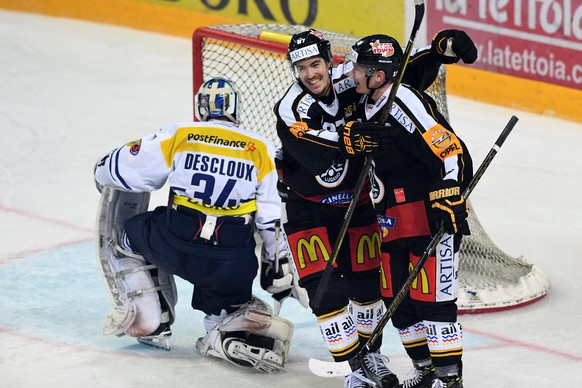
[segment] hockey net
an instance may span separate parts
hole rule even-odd
[[[196,30],[193,36],[193,96],[197,92],[204,79],[220,76],[232,80],[238,87],[241,98],[240,121],[244,128],[261,134],[272,140],[276,146],[281,146],[275,128],[275,116],[272,111],[274,105],[281,97],[294,80],[285,57],[288,40],[292,34],[303,31],[308,28],[303,26],[252,24],[209,26]],[[461,313],[477,313],[504,310],[532,303],[546,295],[550,286],[549,278],[538,268],[521,257],[511,257],[498,248],[489,237],[478,220],[472,208],[469,220],[472,235],[463,239],[460,255],[459,270],[459,294],[457,303]],[[326,38],[330,40],[335,63],[340,63],[358,37],[327,31],[323,31]],[[428,91],[437,103],[441,112],[448,118],[446,94],[446,69],[442,66],[438,78]]]

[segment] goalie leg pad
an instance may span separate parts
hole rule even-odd
[[[118,290],[126,295],[128,304],[135,306],[135,316],[133,321],[127,326],[123,328],[124,334],[135,337],[148,335],[157,330],[161,322],[161,307],[158,295],[155,291],[155,285],[148,270],[148,266],[142,261],[130,258],[112,258],[110,265],[116,270],[115,275],[116,277]]]
[[[104,322],[104,333],[108,335],[113,334],[119,336],[126,334],[133,337],[147,336],[158,331],[164,320],[162,316],[162,309],[158,292],[164,296],[164,305],[171,305],[169,316],[165,321],[173,322],[173,308],[176,298],[171,296],[176,294],[175,285],[166,273],[161,275],[155,266],[147,264],[142,257],[122,248],[119,243],[125,221],[135,215],[147,210],[149,202],[149,193],[130,193],[104,187],[102,194],[98,212],[97,258],[100,271],[110,295],[114,309]],[[156,282],[152,277],[152,273],[157,273]]]
[[[157,276],[153,276],[154,283],[161,288],[160,295],[161,299],[160,299],[164,312],[167,317],[162,317],[162,322],[168,322],[169,325],[173,324],[175,319],[175,309],[178,299],[177,289],[173,275],[160,269],[157,269]]]
[[[287,360],[294,326],[291,322],[277,316],[272,316],[270,306],[257,298],[233,313],[227,316],[208,332],[206,336],[199,339],[195,345],[202,355],[208,355],[224,359],[240,367],[250,367],[266,373],[284,370],[284,365]]]
[[[170,350],[170,338],[172,333],[170,327],[173,323],[175,319],[175,307],[178,297],[175,282],[172,274],[166,272],[157,268],[149,272],[156,287],[161,309],[160,323],[158,328],[152,334],[145,336],[138,336],[138,342],[151,346],[162,348],[166,350]]]

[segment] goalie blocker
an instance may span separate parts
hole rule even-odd
[[[174,321],[175,316],[174,307],[177,301],[177,294],[173,276],[146,262],[143,257],[123,248],[122,239],[124,222],[136,214],[146,211],[149,203],[149,193],[130,193],[103,186],[98,210],[97,229],[97,245],[96,249],[98,266],[113,305],[113,310],[104,321],[104,334],[109,335],[137,337],[139,342],[169,350],[171,333],[170,326]]]

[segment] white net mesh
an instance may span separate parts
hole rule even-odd
[[[221,25],[197,30],[193,38],[193,87],[194,95],[205,78],[221,76],[230,79],[238,86],[241,97],[240,121],[243,128],[260,133],[269,138],[279,147],[280,142],[276,134],[273,106],[281,97],[294,80],[285,57],[287,44],[259,39],[260,34],[265,31],[273,32],[284,38],[308,28],[303,26],[247,24],[243,25]],[[550,285],[548,277],[536,267],[521,258],[513,258],[501,251],[491,240],[479,222],[472,207],[469,222],[472,234],[462,241],[459,268],[459,292],[458,305],[461,312],[470,313],[496,311],[515,307],[534,302],[546,294]],[[358,37],[324,31],[326,38],[330,40],[335,61],[340,62]],[[448,118],[446,95],[446,71],[443,65],[438,78],[428,91],[435,100],[444,116]],[[474,161],[477,167],[480,161]]]

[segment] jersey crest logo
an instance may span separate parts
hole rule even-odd
[[[329,188],[333,188],[339,186],[343,181],[347,173],[349,162],[348,160],[338,160],[336,159],[326,172],[320,175],[315,177],[319,184],[324,187]]]
[[[128,143],[127,142],[127,146],[129,147],[130,154],[131,154],[135,156],[139,153],[141,146],[141,139]]]

